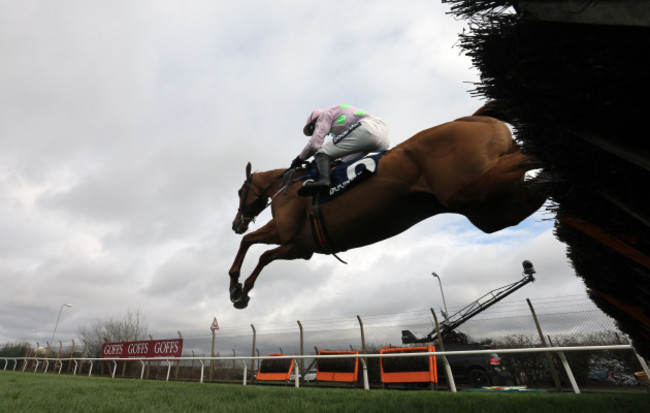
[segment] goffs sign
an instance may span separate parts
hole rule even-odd
[[[159,340],[139,341],[127,342],[105,343],[102,345],[101,358],[152,358],[175,357],[181,357],[183,344],[183,339],[170,339],[168,340]]]

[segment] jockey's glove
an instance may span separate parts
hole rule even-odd
[[[303,161],[298,157],[296,157],[292,162],[290,168],[293,169],[301,167],[304,161]]]

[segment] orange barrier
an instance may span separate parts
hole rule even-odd
[[[438,379],[436,359],[435,356],[424,356],[420,357],[402,357],[380,358],[381,377],[382,383],[430,382],[437,383]],[[393,353],[426,352],[435,352],[435,346],[426,346],[423,347],[391,348],[387,347],[380,350],[380,354]]]
[[[316,380],[321,381],[348,382],[356,382],[358,378],[358,368],[359,358],[343,358],[341,359],[319,359],[317,366],[317,371]],[[338,354],[359,354],[359,351],[335,351],[319,350],[318,355]]]
[[[291,373],[294,367],[294,359],[281,359],[277,360],[269,359],[262,359],[261,361],[259,370],[256,377],[257,380],[266,380],[285,381],[290,379]],[[277,356],[286,356],[283,354],[276,353],[268,356],[272,357]]]

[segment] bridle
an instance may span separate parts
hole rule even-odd
[[[251,222],[255,222],[255,218],[272,203],[273,199],[281,192],[282,188],[279,188],[273,196],[268,195],[269,190],[279,179],[284,177],[289,169],[281,174],[270,182],[262,191],[257,192],[256,196],[252,203],[247,207],[245,203],[251,190],[252,189],[256,191],[258,190],[252,185],[252,179],[254,174],[249,175],[244,183],[244,192],[240,199],[240,204],[238,208],[239,216],[239,220],[238,225],[247,225]],[[258,212],[253,212],[258,208],[253,208],[262,202],[259,201],[266,202],[264,206],[260,207]],[[271,198],[267,203],[266,198]],[[279,186],[282,187],[282,181]]]

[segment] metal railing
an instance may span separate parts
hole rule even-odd
[[[34,373],[36,373],[41,363],[45,364],[43,372],[47,373],[51,362],[53,364],[52,371],[56,371],[57,366],[60,375],[64,361],[75,363],[72,375],[76,375],[80,362],[88,362],[90,366],[87,376],[92,376],[93,367],[95,362],[112,362],[113,366],[110,377],[115,378],[117,367],[117,362],[130,362],[139,361],[142,367],[139,379],[144,379],[145,362],[166,362],[168,367],[166,381],[169,381],[172,366],[172,362],[189,361],[197,361],[201,364],[200,383],[204,381],[205,361],[241,361],[243,371],[243,385],[247,385],[247,374],[249,367],[247,361],[253,362],[268,359],[294,359],[294,375],[295,387],[300,387],[300,360],[313,359],[358,358],[362,361],[362,373],[364,389],[369,391],[368,369],[367,358],[419,357],[436,356],[442,360],[445,370],[449,387],[452,392],[456,392],[456,387],[446,356],[491,354],[495,352],[492,348],[484,350],[421,352],[398,353],[382,354],[338,354],[314,355],[259,356],[180,357],[158,358],[87,358],[83,357],[65,358],[30,357],[0,357],[5,363],[3,369],[5,371],[12,360],[14,372],[20,361],[24,363],[21,371],[25,371],[29,362],[35,361]],[[499,349],[499,354],[532,353],[557,353],[560,359],[571,384],[574,393],[579,394],[580,390],[565,356],[564,352],[617,350],[635,351],[631,345],[606,345],[604,346],[548,347],[512,349]],[[650,376],[648,366],[644,359],[637,354],[636,356],[646,374]]]

